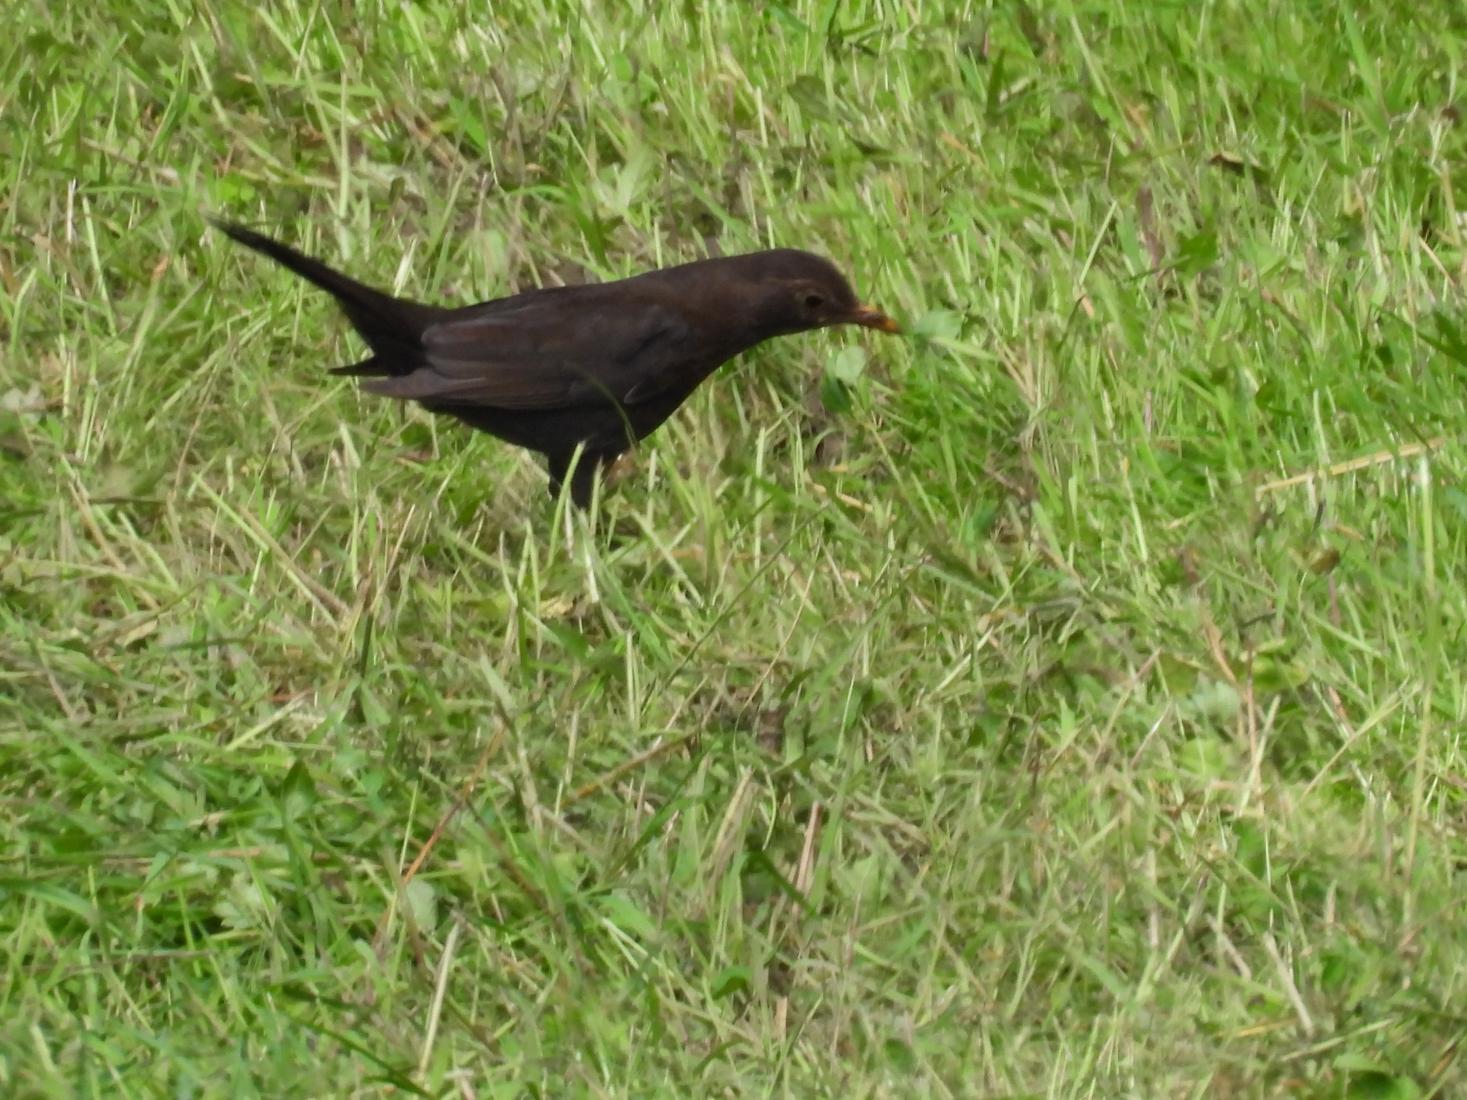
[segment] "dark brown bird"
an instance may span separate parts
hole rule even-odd
[[[234,240],[267,256],[332,295],[373,354],[330,373],[367,378],[363,390],[409,401],[546,456],[554,496],[571,470],[571,496],[576,505],[589,505],[596,471],[656,429],[722,364],[772,337],[841,324],[855,324],[890,333],[901,332],[897,323],[876,308],[861,304],[844,277],[828,260],[804,251],[783,249],[692,262],[609,283],[538,289],[461,308],[441,308],[396,298],[371,288],[286,245],[239,225],[213,222]]]

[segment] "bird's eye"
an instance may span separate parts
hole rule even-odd
[[[824,304],[824,300],[819,294],[807,294],[804,299],[804,306],[811,311],[819,308]]]

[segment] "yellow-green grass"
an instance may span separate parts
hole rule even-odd
[[[588,3],[203,5],[18,1],[0,47],[0,1087],[12,1096],[1447,1097],[1463,1095],[1467,984],[1463,425],[1467,18],[1454,4],[1360,3]],[[250,222],[381,286],[443,304],[778,243],[824,252],[912,331],[905,341],[849,330],[775,341],[722,371],[646,446],[589,523],[550,502],[534,458],[324,375],[362,350],[326,297],[205,228],[206,212]]]

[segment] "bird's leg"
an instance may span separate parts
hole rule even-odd
[[[554,498],[558,496],[569,474],[572,503],[585,510],[591,504],[595,482],[600,470],[617,458],[616,452],[582,451],[578,456],[573,452],[547,455],[550,495]],[[570,468],[574,461],[574,470]]]
[[[565,480],[571,462],[574,454],[554,453],[547,453],[548,490],[552,500],[558,498]]]
[[[571,474],[571,497],[576,506],[582,509],[587,509],[591,506],[595,482],[605,457],[596,452],[583,452]]]

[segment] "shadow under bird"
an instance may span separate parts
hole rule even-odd
[[[607,283],[536,289],[462,308],[443,308],[394,297],[363,284],[278,241],[239,225],[210,220],[229,237],[273,260],[332,295],[373,354],[330,373],[364,378],[364,391],[409,401],[547,457],[552,496],[569,477],[572,501],[583,508],[589,504],[597,471],[656,429],[722,364],[772,337],[848,323],[897,334],[900,325],[878,309],[861,303],[837,267],[820,256],[790,248],[695,261]]]

